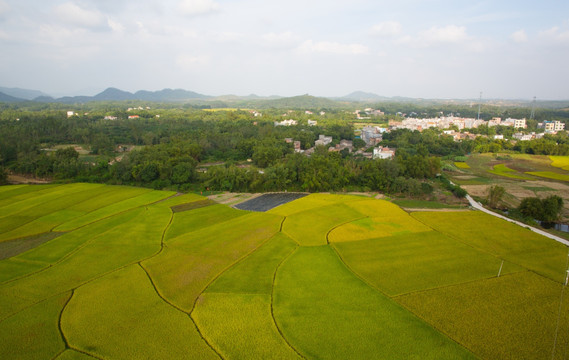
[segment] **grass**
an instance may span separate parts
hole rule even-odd
[[[454,162],[454,164],[457,168],[462,169],[470,169],[470,166],[465,162]]]
[[[188,315],[169,305],[158,296],[144,270],[136,264],[128,267],[92,282],[76,290],[61,318],[63,332],[72,346],[100,358],[163,359],[178,359],[187,358],[190,353],[195,359],[215,359],[216,355],[201,338]]]
[[[421,290],[497,276],[502,260],[452,239],[438,232],[432,231],[401,235],[361,241],[334,243],[335,248],[349,267],[364,279],[390,296]],[[524,270],[519,266],[505,262],[501,274]]]
[[[483,251],[536,272],[558,282],[564,281],[566,273],[567,247],[559,243],[501,219],[479,212],[449,212],[445,213],[423,212],[415,212],[412,216],[438,231],[452,238]]]
[[[569,182],[569,175],[556,173],[557,172],[545,171],[539,171],[537,172],[526,172],[526,175],[527,174],[544,178],[563,181]]]
[[[210,293],[208,292],[200,296],[192,316],[205,337],[210,340],[223,358],[234,359],[300,359],[293,349],[289,347],[278,331],[271,316],[271,296],[262,294]]]
[[[52,358],[65,349],[65,345],[58,331],[58,322],[60,313],[71,294],[67,293],[50,298],[27,309],[1,322],[0,323],[0,339],[2,339],[2,346],[0,346],[0,358],[4,360],[14,359],[20,360],[31,359]]]
[[[556,350],[553,359],[562,359],[566,357],[567,345],[569,341],[569,302],[564,301],[563,307],[559,309],[561,285],[531,272],[522,272],[501,277],[405,295],[395,299],[400,303],[439,329],[483,358],[490,359],[552,359],[552,353],[558,314],[561,309],[561,318]]]
[[[299,247],[278,269],[275,285],[274,312],[276,320],[284,335],[295,348],[308,358],[333,359],[349,358],[408,359],[462,359],[475,358],[472,354],[396,304],[388,298],[373,290],[348,270],[329,246]]]
[[[442,209],[449,208],[453,209],[456,208],[460,208],[463,206],[451,205],[442,203],[434,201],[423,200],[407,199],[396,199],[391,202],[397,205],[404,208],[417,209]]]
[[[502,164],[498,164],[493,166],[493,170],[487,170],[489,173],[500,176],[515,179],[527,180],[531,180],[533,179],[523,175],[522,175],[515,170],[507,167],[506,165]]]
[[[569,156],[549,156],[550,160],[552,161],[551,166],[563,169],[569,171]]]

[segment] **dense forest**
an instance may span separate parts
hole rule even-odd
[[[422,131],[397,130],[384,134],[382,145],[397,149],[395,158],[373,160],[351,151],[330,152],[327,147],[317,146],[311,156],[296,152],[286,138],[300,141],[302,150],[313,148],[319,135],[332,136],[332,147],[342,140],[352,140],[356,149],[371,151],[354,133],[354,111],[347,110],[315,109],[320,115],[311,116],[310,112],[266,108],[261,115],[255,111],[235,110],[208,111],[190,105],[152,104],[152,108],[135,103],[91,103],[74,107],[74,116],[68,116],[59,104],[1,105],[0,110],[0,181],[5,181],[7,172],[64,181],[80,181],[149,186],[157,189],[168,188],[182,191],[217,190],[240,191],[308,191],[373,190],[417,196],[433,192],[433,186],[445,187],[458,195],[462,194],[441,176],[441,159],[463,156],[473,152],[494,152],[506,150],[538,154],[569,155],[569,140],[566,135],[546,135],[543,139],[513,144],[505,140],[494,140],[484,137],[456,142],[436,129]],[[510,135],[511,128],[482,128],[476,129],[480,133],[496,132]],[[298,126],[275,126],[273,122],[291,118],[298,120]],[[79,144],[90,152],[89,156],[80,155],[70,144]],[[308,126],[307,119],[318,119],[318,126]],[[393,114],[375,118],[380,122],[397,115]]]

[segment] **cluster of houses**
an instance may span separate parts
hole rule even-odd
[[[498,117],[488,121],[478,119],[470,118],[456,117],[451,115],[444,117],[422,119],[418,118],[407,118],[401,121],[389,121],[389,129],[405,129],[421,131],[428,128],[448,129],[455,126],[459,130],[474,128],[484,125],[491,127],[499,125],[525,129],[527,126],[526,119],[516,119],[508,118],[504,120]]]
[[[371,119],[372,116],[381,116],[385,114],[381,110],[369,108],[367,108],[362,111],[363,110],[357,110],[353,113],[355,114],[357,119],[360,120]]]
[[[274,121],[274,126],[294,126],[298,125],[298,121],[297,120],[289,119],[288,120],[278,121]],[[308,127],[309,126],[315,126],[319,123],[315,120],[307,120]]]
[[[329,152],[339,152],[344,150],[348,150],[351,153],[372,159],[389,159],[395,157],[395,149],[391,149],[387,147],[379,146],[373,148],[373,152],[365,152],[364,150],[360,149],[354,152],[353,141],[344,139],[334,146],[329,146],[328,149]],[[315,147],[304,150],[301,147],[301,142],[290,138],[285,138],[286,143],[292,143],[294,147],[294,151],[298,153],[302,153],[308,156],[313,154],[316,146],[328,146],[333,142],[333,137],[320,134],[318,140],[315,141]]]

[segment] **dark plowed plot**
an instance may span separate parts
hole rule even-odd
[[[64,232],[49,232],[51,233],[46,233],[32,236],[30,237],[0,242],[0,260],[6,259],[17,255],[31,249],[36,247],[46,242],[54,239],[64,234]]]
[[[200,208],[208,206],[215,204],[215,201],[208,199],[204,199],[206,200],[201,200],[179,205],[173,206],[171,208],[174,213],[186,211]]]
[[[271,194],[265,194],[255,198],[236,205],[235,204],[235,208],[252,211],[264,212],[278,206],[303,197],[309,194],[299,193],[273,193]]]

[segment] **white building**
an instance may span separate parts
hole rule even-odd
[[[296,126],[298,123],[298,121],[290,119],[288,120],[284,120],[280,122],[275,121],[274,124],[274,126]]]
[[[331,136],[319,135],[319,139],[315,141],[315,146],[316,146],[320,145],[325,146],[329,144],[333,141],[333,138]]]
[[[395,150],[390,149],[387,147],[385,147],[380,146],[373,149],[373,159],[392,159],[395,155]]]

